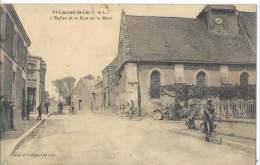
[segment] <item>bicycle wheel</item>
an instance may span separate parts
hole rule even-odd
[[[129,117],[130,115],[130,113],[129,112],[125,112],[124,115],[125,117]]]
[[[200,133],[201,131],[200,139],[202,140],[206,140],[206,136],[205,131],[204,123],[201,123],[200,126]]]
[[[142,118],[141,114],[140,117],[137,113],[136,111],[132,116],[132,117],[131,121],[132,120],[140,121]]]
[[[217,144],[222,144],[222,133],[220,127],[218,125],[214,125],[214,129],[212,135],[212,141]]]
[[[73,112],[75,114],[77,114],[77,109],[75,108]]]

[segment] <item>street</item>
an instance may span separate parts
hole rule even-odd
[[[209,165],[207,164],[215,165],[244,165],[255,164],[255,155],[251,155],[247,154],[242,151],[232,149],[224,146],[206,142],[195,138],[177,134],[171,131],[173,123],[169,123],[147,119],[147,118],[140,121],[132,121],[124,118],[120,118],[98,114],[88,111],[80,111],[75,115],[66,114],[64,115],[52,115],[24,141],[9,159],[8,163],[12,165],[24,163],[34,165],[46,164],[65,165],[104,165],[108,164],[115,165],[120,165],[124,164],[129,165],[166,165],[170,164],[183,165]]]

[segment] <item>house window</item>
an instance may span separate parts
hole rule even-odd
[[[9,57],[13,58],[13,48],[14,40],[13,42],[14,38],[14,25],[11,19],[7,13],[6,17],[5,26],[5,50],[7,55],[9,55]]]
[[[196,79],[196,85],[199,86],[206,86],[206,74],[205,73],[201,71],[201,72],[198,73]]]
[[[160,72],[159,72],[155,70],[155,72],[154,70],[151,74],[150,82],[151,94],[151,98],[160,98],[160,88],[159,90],[160,84]]]
[[[27,77],[30,78],[35,78],[35,74],[34,74],[36,67],[36,65],[32,63],[29,63],[28,66],[28,72]]]
[[[243,72],[240,77],[240,86],[248,86],[248,80],[249,76],[248,73],[244,72]]]
[[[4,26],[5,24],[4,25],[5,18],[5,14],[3,9],[0,5],[0,40],[4,40],[5,38],[5,30],[4,32],[5,28]]]
[[[18,46],[18,43],[17,45],[18,41],[17,38],[18,40],[17,35],[18,35],[16,31],[14,31],[14,32],[13,36],[14,34],[13,39],[13,55],[17,61]]]

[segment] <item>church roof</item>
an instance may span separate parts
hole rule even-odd
[[[130,61],[167,61],[204,63],[217,63],[234,64],[238,63],[241,64],[256,63],[256,54],[243,30],[240,27],[237,35],[219,35],[208,32],[202,19],[179,18],[175,17],[138,16],[125,15],[129,39],[131,54],[128,59]],[[244,23],[252,37],[252,38],[256,37],[256,13],[248,13],[240,12],[242,20],[245,19]]]
[[[117,65],[117,57],[115,57],[115,59],[107,66],[110,67],[116,67]]]
[[[257,33],[256,26],[257,28],[256,21],[257,17],[256,13],[248,12],[239,12],[238,14],[240,17],[241,22],[245,25],[246,30],[248,33],[248,35],[253,43],[253,44],[256,48],[257,35]]]

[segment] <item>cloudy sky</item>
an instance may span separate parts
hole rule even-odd
[[[107,5],[69,5],[15,4],[14,7],[32,43],[28,50],[29,50],[30,54],[36,56],[40,56],[47,62],[46,85],[46,89],[50,94],[52,96],[57,96],[52,85],[52,80],[58,79],[67,76],[74,76],[78,80],[82,77],[88,74],[92,74],[95,76],[101,76],[101,71],[116,57],[118,44],[120,19],[122,8],[129,15],[157,16],[178,17],[195,18],[202,9],[203,9],[204,5]],[[97,13],[93,15],[95,17],[99,16],[101,20],[75,20],[75,16],[79,18],[80,16],[87,17],[91,16],[90,14],[73,14],[74,11],[81,11],[89,12],[93,11],[97,12],[100,11],[108,14],[101,14]],[[237,9],[243,11],[256,11],[256,5],[236,5]],[[54,16],[61,17],[68,17],[72,16],[74,20],[55,20]],[[72,12],[72,14],[53,14],[56,12]],[[112,19],[106,20],[102,20],[102,16],[111,17]]]

